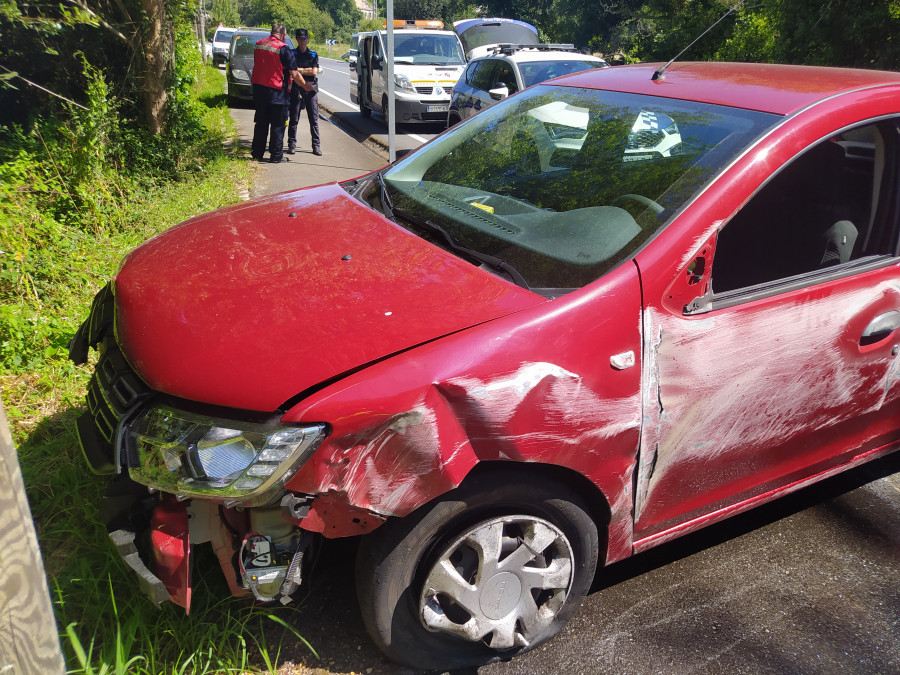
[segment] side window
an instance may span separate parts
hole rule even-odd
[[[465,73],[465,83],[471,86],[475,87],[477,72],[482,66],[484,62],[475,62],[470,64]]]
[[[894,123],[882,122],[855,128],[812,146],[796,157],[768,182],[719,232],[711,277],[713,293],[719,294],[824,270],[860,259],[896,254],[897,127]]]
[[[511,65],[506,62],[500,62],[496,75],[492,84],[502,82],[507,86],[510,94],[515,93],[518,89],[515,73]]]
[[[382,53],[381,40],[376,37],[372,39],[373,45],[373,63],[376,63],[381,60]]]
[[[481,66],[475,73],[472,86],[485,92],[490,89],[494,81],[493,74],[496,69],[497,62],[491,60],[481,61]]]

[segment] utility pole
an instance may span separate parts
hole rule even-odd
[[[394,29],[393,25],[394,15],[393,0],[386,0],[387,55],[385,55],[387,66],[387,79],[388,117],[389,161],[394,162],[396,158],[396,109],[394,91]]]
[[[199,33],[201,54],[204,65],[207,65],[206,45],[205,28],[205,21],[204,0],[198,0],[199,10]]]

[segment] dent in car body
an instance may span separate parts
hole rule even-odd
[[[354,529],[347,524],[361,509],[381,517],[404,515],[458,485],[477,462],[513,460],[560,465],[586,475],[600,491],[612,511],[607,559],[617,560],[631,553],[632,480],[640,428],[640,367],[617,370],[610,365],[610,355],[630,350],[640,354],[640,294],[635,266],[626,262],[595,285],[547,303],[457,333],[372,366],[311,396],[285,415],[284,421],[332,420],[333,432],[287,484],[289,490],[318,495],[301,527],[312,527],[328,536],[341,536]]]

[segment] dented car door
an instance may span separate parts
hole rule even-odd
[[[796,488],[836,467],[864,459],[897,438],[896,421],[900,408],[897,355],[900,348],[900,270],[896,264],[897,224],[895,202],[898,123],[891,121],[859,125],[830,135],[804,149],[730,218],[720,225],[680,274],[706,292],[681,308],[673,305],[670,294],[647,306],[644,317],[645,375],[645,419],[635,521],[636,549],[759,502],[777,491]]]

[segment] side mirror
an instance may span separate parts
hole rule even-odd
[[[488,92],[492,99],[499,101],[509,96],[509,90],[505,83],[501,82],[497,82]]]
[[[381,70],[382,68],[383,62],[383,58],[381,57],[373,57],[373,63],[372,61],[373,69],[377,70]]]

